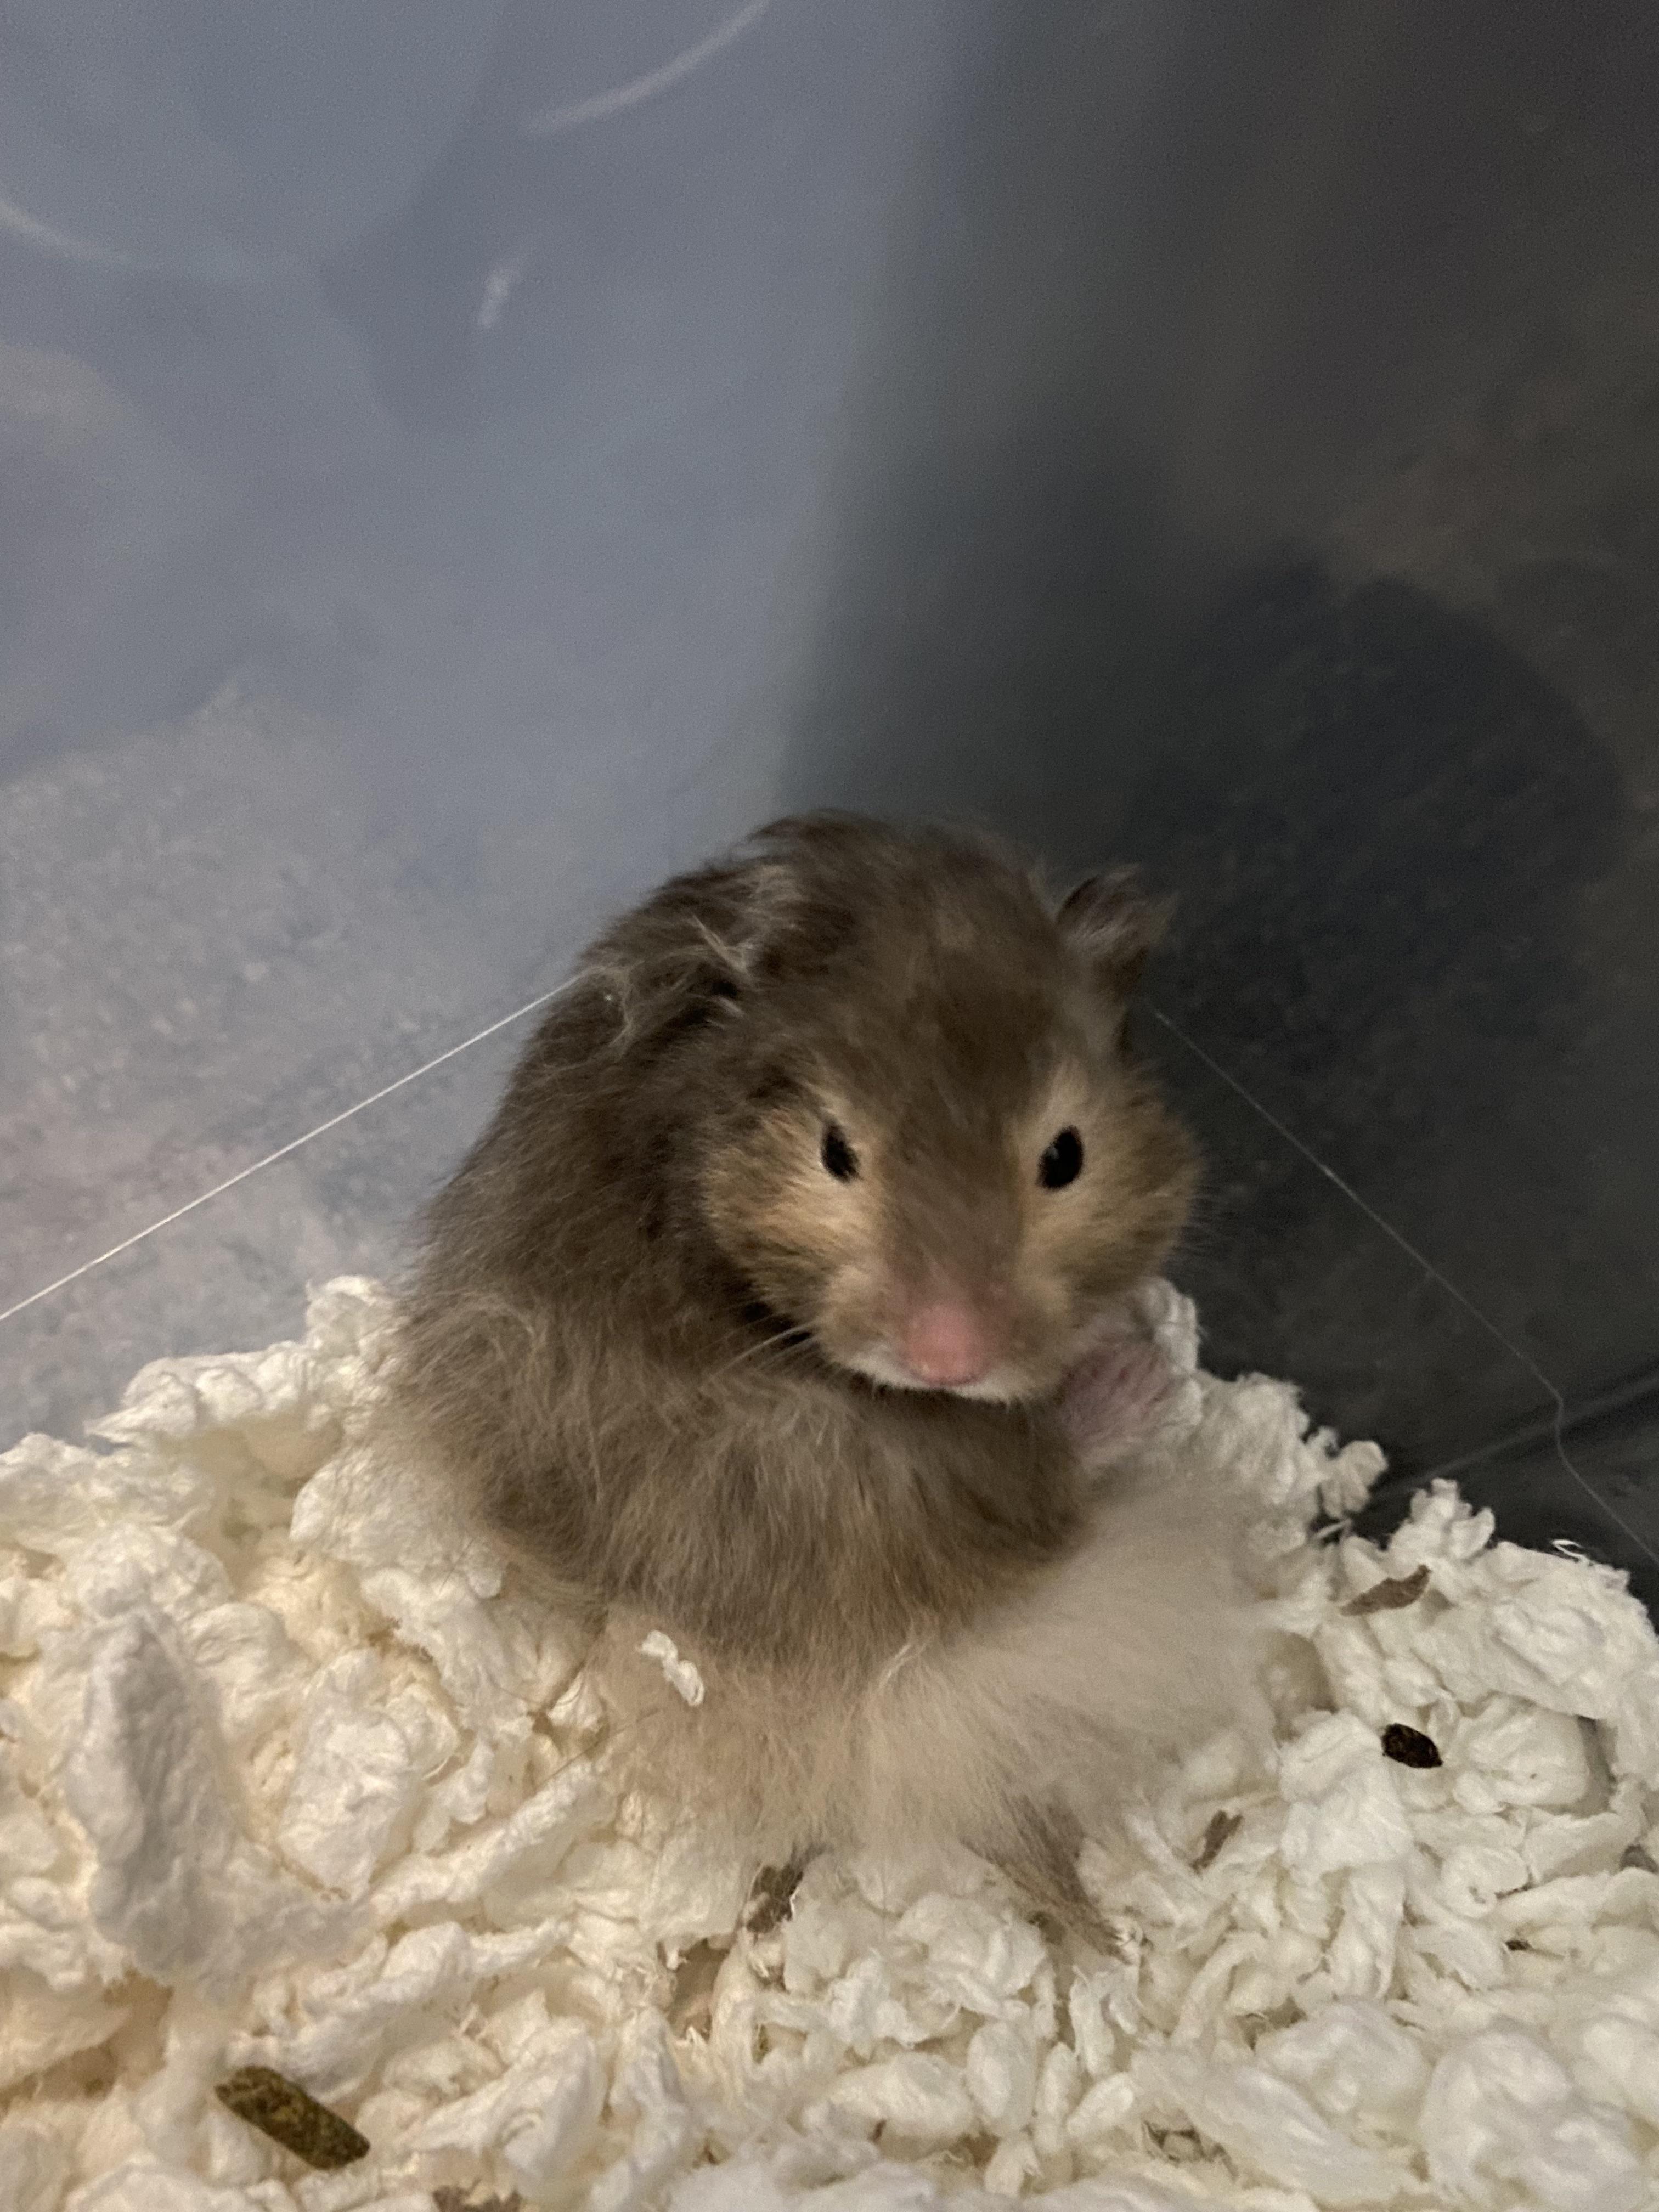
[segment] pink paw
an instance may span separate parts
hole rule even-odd
[[[1176,1376],[1158,1345],[1130,1320],[1115,1319],[1070,1370],[1060,1387],[1060,1410],[1063,1426],[1079,1455],[1091,1464],[1105,1464],[1145,1438],[1153,1429],[1174,1389]]]

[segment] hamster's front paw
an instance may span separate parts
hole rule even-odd
[[[1091,1467],[1104,1467],[1144,1440],[1152,1431],[1174,1394],[1178,1380],[1158,1343],[1127,1313],[1105,1322],[1062,1382],[1059,1401],[1061,1422],[1076,1451]]]

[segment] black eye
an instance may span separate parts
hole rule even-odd
[[[826,1126],[821,1145],[821,1159],[825,1170],[838,1181],[846,1182],[854,1179],[859,1170],[858,1158],[838,1125],[832,1122]]]
[[[1084,1156],[1081,1137],[1074,1127],[1067,1127],[1059,1133],[1044,1152],[1039,1164],[1038,1178],[1043,1188],[1052,1190],[1064,1188],[1076,1180],[1082,1169]]]

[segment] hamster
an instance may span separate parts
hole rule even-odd
[[[824,814],[775,823],[729,859],[673,879],[599,938],[523,1055],[493,1122],[431,1210],[393,1360],[392,1410],[465,1499],[592,1632],[592,1668],[612,1711],[616,1749],[643,1785],[734,1819],[757,1863],[797,1863],[816,1849],[966,1844],[1006,1866],[1054,1911],[1076,1904],[1075,1843],[1103,1823],[1150,1752],[1188,1741],[1226,1711],[1238,1680],[1236,1513],[1134,1443],[1160,1387],[1157,1357],[1133,1320],[1133,1294],[1161,1268],[1188,1218],[1195,1152],[1127,1042],[1127,1008],[1162,918],[1125,873],[1089,879],[1056,905],[1026,865],[969,836]],[[690,1705],[639,1647],[663,1631],[702,1678],[702,1702]]]

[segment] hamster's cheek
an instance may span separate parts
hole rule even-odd
[[[884,1279],[879,1268],[863,1257],[854,1257],[825,1270],[815,1311],[808,1319],[824,1352],[836,1363],[876,1380],[896,1382],[902,1379],[889,1340],[890,1313]]]

